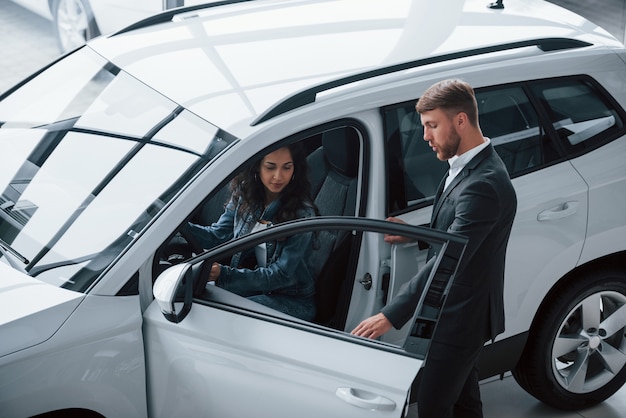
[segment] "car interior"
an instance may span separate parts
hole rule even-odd
[[[356,211],[357,187],[361,143],[358,132],[353,127],[340,127],[325,131],[302,140],[304,148],[308,149],[307,162],[311,184],[311,195],[321,216],[354,216]],[[326,326],[343,330],[350,301],[352,282],[348,277],[355,277],[351,273],[356,267],[356,257],[361,235],[340,231],[319,231],[314,242],[311,256],[314,265],[318,267],[314,274],[316,278],[316,292],[317,316],[314,322]],[[196,244],[189,242],[191,237],[176,235],[161,247],[155,262],[154,278],[169,266],[179,263],[194,255]],[[230,195],[229,183],[226,183],[199,207],[190,218],[192,222],[204,225],[209,225],[217,220],[223,212]],[[222,260],[222,264],[228,264],[230,260]]]

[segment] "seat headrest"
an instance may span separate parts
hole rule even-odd
[[[357,131],[352,128],[338,128],[323,133],[322,140],[322,144],[327,161],[332,166],[334,170],[345,176],[353,178],[357,176],[358,172],[359,138]]]

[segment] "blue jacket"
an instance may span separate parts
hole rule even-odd
[[[230,266],[222,266],[216,285],[245,297],[263,294],[268,295],[275,295],[313,297],[315,290],[315,283],[308,256],[312,253],[311,249],[313,237],[313,233],[302,233],[290,237],[284,240],[266,243],[267,251],[266,267],[258,267],[254,269],[240,268],[240,262],[250,255],[254,257],[254,249],[241,253],[237,253],[232,257]],[[234,238],[246,235],[251,232],[257,221],[262,220],[272,222],[280,206],[280,199],[275,200],[263,212],[259,211],[247,215],[243,219],[238,212],[239,205],[231,199],[227,205],[225,211],[217,221],[210,226],[206,226],[189,223],[188,229],[204,248],[210,248]],[[297,214],[299,218],[315,216],[315,212],[311,206]]]

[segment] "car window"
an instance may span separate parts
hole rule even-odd
[[[596,147],[602,143],[623,134],[625,130],[621,112],[591,80],[579,77],[572,78],[540,80],[517,85],[506,85],[475,90],[482,133],[491,139],[493,145],[505,164],[512,178],[534,171],[561,159],[567,155],[572,156]],[[410,208],[416,209],[431,204],[439,183],[448,169],[448,163],[439,161],[423,138],[423,130],[415,106],[416,100],[382,108],[383,112],[387,157],[388,214],[394,215]],[[551,126],[543,126],[538,112],[547,113]]]
[[[419,114],[415,110],[415,100],[383,109],[385,135],[387,155],[387,162],[388,210],[391,215],[410,207],[421,207],[430,204],[436,192],[438,185],[448,168],[448,164],[437,159],[436,155],[423,138],[423,128],[420,122]]]
[[[521,86],[512,86],[476,91],[480,127],[484,135],[489,138],[505,164],[509,173],[513,177],[555,159],[558,155],[554,151],[549,140],[545,136],[536,112]]]
[[[440,182],[448,169],[448,164],[437,159],[435,154],[423,139],[423,130],[419,115],[415,110],[415,100],[396,106],[383,109],[387,147],[387,168],[389,193],[388,197],[389,213],[393,214],[410,207],[418,208],[431,203]],[[484,135],[490,138],[512,177],[533,169],[555,159],[558,155],[550,141],[546,137],[540,125],[538,116],[521,86],[510,86],[477,91],[476,95],[478,104],[480,123]]]
[[[176,300],[181,304],[175,307],[171,302],[159,301],[160,305],[167,310],[173,309],[178,312],[167,318],[175,322],[183,319],[191,307],[191,294],[195,295],[195,301],[202,304],[210,303],[214,307],[248,315],[285,319],[302,323],[298,318],[280,310],[263,299],[270,294],[244,294],[238,295],[234,292],[226,292],[219,283],[207,283],[208,273],[212,264],[236,254],[254,250],[261,242],[287,242],[291,237],[312,234],[318,238],[321,232],[333,233],[337,231],[346,232],[355,237],[352,246],[368,245],[360,242],[362,236],[369,233],[371,242],[383,242],[383,234],[400,234],[416,241],[398,245],[402,248],[403,257],[393,258],[399,265],[389,265],[398,280],[404,283],[410,281],[420,269],[425,268],[425,260],[417,255],[422,252],[416,240],[425,242],[438,252],[438,256],[429,262],[429,273],[424,283],[425,289],[420,296],[411,326],[399,339],[386,341],[401,346],[418,357],[424,358],[452,280],[466,243],[466,238],[426,228],[366,218],[346,217],[315,217],[277,225],[238,238],[205,252],[183,264],[164,271],[156,282],[154,292],[158,299],[164,287],[175,286]],[[353,270],[346,270],[342,262],[331,262],[324,275],[316,277],[316,310],[324,309],[323,304],[335,303],[335,313],[340,316],[345,308],[345,292],[352,288],[356,277],[362,277]],[[343,327],[337,327],[316,317],[312,322],[343,331]],[[294,304],[300,303],[297,295],[287,294],[281,295],[279,291],[272,295],[291,297]],[[320,286],[320,280],[332,280],[338,286],[330,287]],[[379,283],[382,278],[376,277],[385,270],[371,272],[373,282]],[[319,241],[311,247],[313,253],[320,250],[322,246]]]
[[[547,113],[551,124],[567,154],[573,155],[595,147],[607,140],[615,137],[624,133],[624,123],[617,105],[613,106],[606,94],[589,79],[585,78],[568,78],[538,81],[530,84],[530,88]]]

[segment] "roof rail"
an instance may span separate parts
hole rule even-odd
[[[216,1],[216,2],[176,8],[165,11],[149,17],[132,24],[112,34],[112,36],[125,33],[134,30],[151,26],[156,24],[168,22],[172,20],[174,16],[184,13],[192,12],[196,10],[205,9],[230,4],[252,1],[253,0],[224,0],[222,1]]]
[[[278,102],[261,114],[250,124],[253,126],[271,119],[284,113],[314,102],[318,93],[352,83],[400,71],[436,63],[468,57],[521,48],[535,46],[545,52],[579,48],[593,45],[584,41],[568,38],[541,38],[530,40],[514,42],[444,54],[379,68],[361,73],[355,74],[324,83],[301,91]]]

